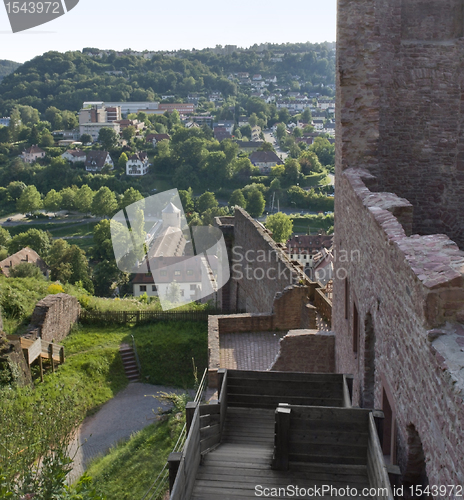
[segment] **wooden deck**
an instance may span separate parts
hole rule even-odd
[[[312,488],[327,485],[337,488],[346,488],[347,485],[360,491],[364,488],[370,488],[366,465],[345,465],[325,463],[293,463],[288,471],[271,470],[271,465],[274,448],[275,426],[275,410],[267,409],[236,407],[228,407],[226,421],[221,443],[211,452],[204,454],[196,476],[191,500],[235,500],[259,497],[259,492],[254,488],[260,485],[264,488],[284,488],[288,485],[301,488]],[[278,497],[284,499],[296,498],[296,495],[288,496],[279,493]],[[333,498],[328,495],[321,498]],[[267,498],[263,493],[261,498]]]

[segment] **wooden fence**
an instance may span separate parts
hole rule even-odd
[[[177,321],[207,321],[209,315],[221,313],[215,310],[199,311],[146,311],[142,310],[136,311],[93,311],[81,310],[80,316],[79,320],[83,323],[102,324],[128,324],[147,323],[151,322],[172,320]]]

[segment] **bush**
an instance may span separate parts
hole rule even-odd
[[[30,278],[28,277],[39,279],[44,277],[39,267],[29,262],[22,262],[11,269],[9,273],[10,277],[21,278]]]
[[[64,290],[60,283],[54,283],[50,285],[49,286],[47,290],[49,294],[55,294],[64,293]]]

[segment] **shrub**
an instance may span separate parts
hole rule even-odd
[[[54,283],[52,284],[50,284],[47,290],[49,294],[53,294],[64,293],[64,290],[60,283]]]

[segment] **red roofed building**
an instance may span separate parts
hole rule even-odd
[[[36,145],[32,145],[23,152],[21,156],[23,160],[24,161],[31,164],[38,160],[40,158],[44,158],[46,154],[43,150]]]

